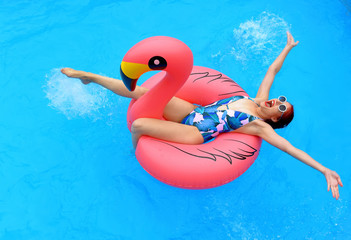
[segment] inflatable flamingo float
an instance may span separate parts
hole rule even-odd
[[[138,78],[145,72],[156,70],[163,70],[149,79],[142,85],[150,90],[137,100],[132,100],[129,107],[127,117],[129,130],[133,120],[140,118],[153,118],[162,119],[163,111],[166,105],[173,96],[178,97],[190,102],[204,106],[221,99],[237,95],[248,96],[242,88],[232,80],[220,72],[204,67],[193,66],[193,56],[189,47],[179,40],[169,37],[152,37],[139,42],[129,50],[123,59],[121,66],[121,75],[124,83],[129,90],[134,91]],[[190,145],[164,141],[146,136],[141,136],[136,149],[136,157],[144,169],[154,177],[167,184],[178,187],[190,189],[201,189],[215,187],[228,183],[238,177],[250,167],[257,157],[262,142],[259,137],[237,133],[223,133],[210,142],[198,145]]]

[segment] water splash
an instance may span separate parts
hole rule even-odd
[[[241,63],[244,69],[246,69],[248,65],[257,64],[266,68],[266,66],[270,65],[279,54],[286,42],[286,33],[290,28],[288,23],[283,19],[275,14],[266,12],[262,12],[259,16],[240,24],[239,27],[233,30],[233,38],[229,41],[232,41],[231,48],[224,51],[220,51],[217,53],[212,55],[212,57],[219,57],[222,62],[225,56],[234,56],[235,60]]]
[[[100,86],[93,84],[86,85],[82,84],[80,80],[69,78],[60,72],[60,69],[53,69],[50,74],[46,76],[47,80],[46,85],[44,89],[46,96],[50,101],[48,105],[53,108],[56,109],[70,119],[78,117],[89,118],[93,119],[95,121],[102,118],[108,108],[111,109],[111,103],[108,98],[108,91]],[[112,110],[107,114],[112,115]]]

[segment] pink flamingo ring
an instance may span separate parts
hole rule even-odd
[[[223,74],[215,70],[203,67],[193,66],[193,55],[189,47],[178,39],[162,36],[158,36],[145,39],[133,46],[124,57],[121,66],[121,75],[124,83],[129,90],[134,91],[138,78],[145,72],[156,70],[163,70],[151,77],[142,85],[150,90],[137,100],[132,100],[128,109],[127,118],[129,130],[133,120],[140,118],[152,118],[163,119],[163,110],[170,99],[175,96],[190,102],[204,106],[224,98],[238,95],[249,96],[237,83]],[[253,163],[258,155],[262,140],[258,137],[239,133],[222,133],[212,141],[204,144],[192,145],[169,142],[145,136],[140,137],[136,150],[136,157],[143,168],[150,174],[164,183],[181,188],[194,189],[202,189],[220,186],[234,180],[246,171]]]

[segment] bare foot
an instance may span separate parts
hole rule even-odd
[[[86,76],[86,72],[80,71],[75,70],[71,68],[64,68],[60,71],[68,77],[73,78],[79,78],[82,82],[84,84],[88,84],[92,82],[93,81],[88,80],[88,77]]]

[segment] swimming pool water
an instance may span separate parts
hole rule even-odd
[[[349,154],[351,128],[347,125],[350,117],[349,96],[351,69],[351,4],[349,0],[298,1],[223,1],[143,1],[139,0],[123,1],[38,1],[1,1],[0,16],[0,207],[0,239],[232,239],[351,239],[350,187],[351,182]],[[219,70],[239,83],[250,95],[254,95],[268,67],[280,52],[286,41],[286,30],[290,30],[299,44],[288,56],[271,90],[271,98],[283,94],[295,105],[295,118],[291,126],[278,132],[297,147],[307,152],[318,161],[339,173],[345,186],[340,191],[340,201],[333,200],[322,175],[275,148],[263,143],[259,157],[250,169],[235,181],[217,188],[199,191],[178,189],[161,183],[146,173],[136,160],[126,124],[126,113],[129,100],[121,98],[93,84],[86,86],[75,80],[64,77],[58,70],[62,67],[71,67],[112,77],[119,78],[119,65],[125,53],[137,42],[147,37],[161,35],[176,37],[185,42],[193,51],[195,64]]]

